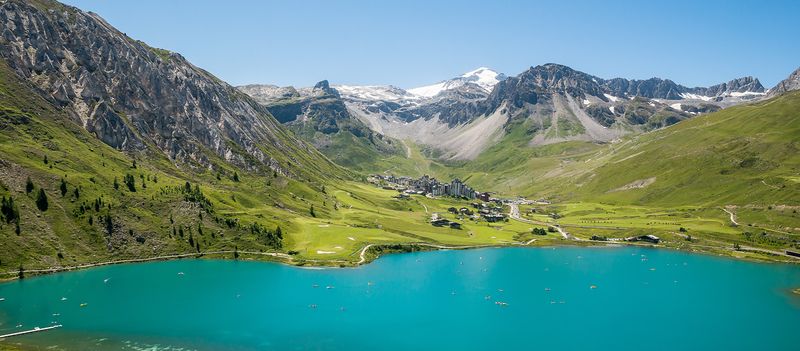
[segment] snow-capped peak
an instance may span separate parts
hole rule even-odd
[[[464,74],[459,77],[447,80],[431,85],[409,89],[407,91],[412,94],[424,97],[433,97],[444,91],[454,89],[471,83],[476,85],[488,93],[499,82],[505,79],[505,75],[485,67],[481,67]]]
[[[465,78],[477,84],[483,86],[490,87],[489,89],[505,78],[505,76],[495,71],[485,67],[481,67],[477,69],[466,73],[460,77]]]

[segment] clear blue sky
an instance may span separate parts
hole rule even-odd
[[[179,52],[192,62],[234,85],[250,83],[308,86],[324,78],[339,84],[391,84],[406,88],[437,82],[481,66],[486,66],[514,76],[533,65],[556,62],[602,77],[649,78],[654,76],[671,79],[687,86],[705,86],[747,75],[757,76],[768,89],[800,65],[800,1],[683,1],[416,1],[314,1],[184,1],[143,0],[133,1],[67,0],[69,4],[98,13],[110,23],[130,36],[155,46]]]

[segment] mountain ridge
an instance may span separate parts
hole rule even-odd
[[[317,169],[325,164],[324,158],[308,145],[298,141],[284,131],[267,110],[244,94],[205,71],[191,64],[179,54],[153,48],[118,31],[98,16],[69,6],[48,2],[30,3],[17,0],[9,0],[0,5],[0,22],[3,26],[0,55],[18,75],[34,83],[46,98],[69,111],[75,121],[112,147],[130,152],[140,152],[154,148],[176,161],[193,167],[214,168],[219,162],[228,163],[250,170],[274,171],[283,174],[297,174]],[[48,35],[28,35],[41,32]]]

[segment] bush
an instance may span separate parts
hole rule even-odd
[[[31,193],[34,189],[34,185],[30,177],[28,177],[26,183],[26,193]]]

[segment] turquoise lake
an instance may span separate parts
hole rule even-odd
[[[343,269],[305,269],[273,263],[213,260],[188,260],[122,265],[30,278],[0,285],[0,334],[60,323],[63,328],[5,340],[24,345],[68,350],[117,349],[178,350],[481,350],[779,350],[797,349],[800,342],[800,297],[791,293],[792,288],[800,287],[800,266],[755,263],[674,251],[631,247],[609,248],[558,247],[554,248],[511,248],[429,252],[389,255],[363,267]]]

